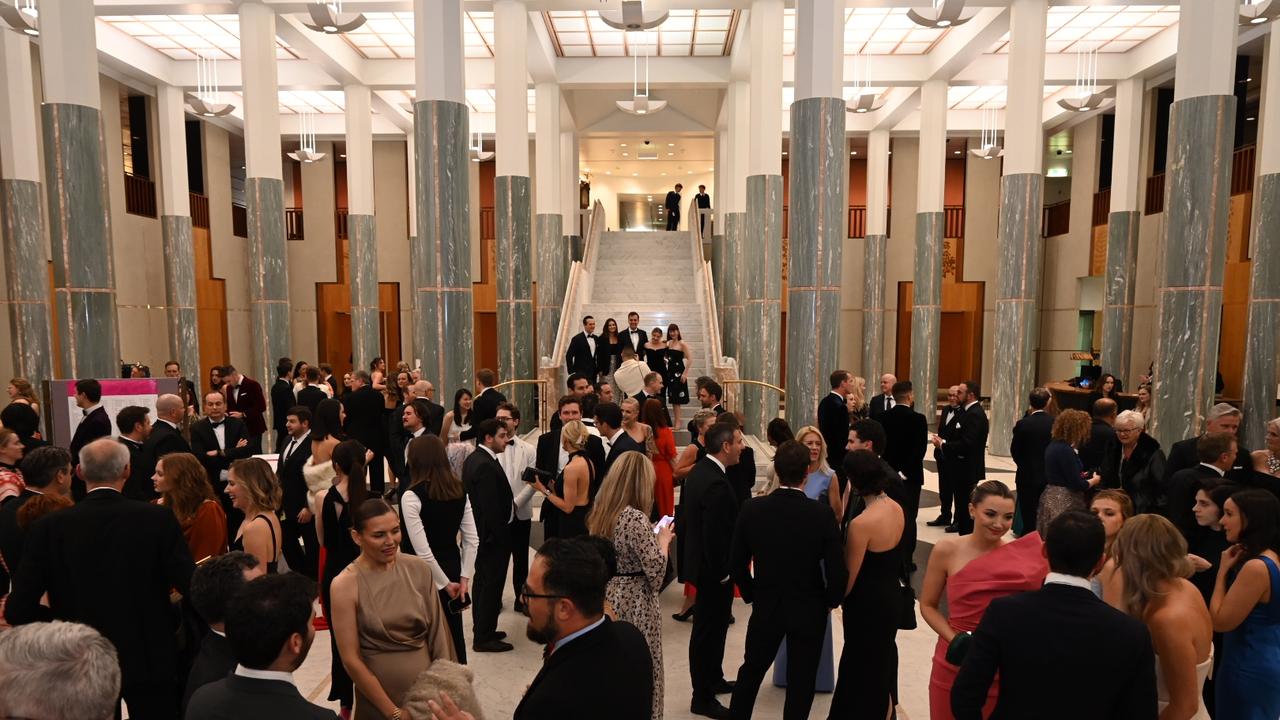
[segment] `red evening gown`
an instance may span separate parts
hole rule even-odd
[[[994,599],[1040,588],[1049,569],[1041,551],[1042,541],[1038,533],[1033,532],[973,560],[945,581],[950,626],[958,632],[971,632],[976,629],[989,603]],[[940,636],[936,645],[929,684],[930,720],[952,720],[950,695],[959,668],[946,661],[947,644]],[[982,716],[989,718],[998,699],[998,676],[991,686]]]
[[[654,428],[654,438],[657,450],[652,459],[655,472],[655,480],[654,497],[660,516],[674,515],[674,496],[673,463],[677,456],[677,452],[672,429],[668,427]]]

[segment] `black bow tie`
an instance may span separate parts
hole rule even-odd
[[[221,426],[225,423],[225,419],[222,421],[210,421],[211,427],[215,429]]]
[[[514,440],[509,440],[507,443],[508,446],[514,446],[515,444],[515,440],[513,439]]]
[[[82,409],[82,416],[87,417],[90,411],[87,409]]]

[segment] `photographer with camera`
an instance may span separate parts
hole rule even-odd
[[[535,447],[517,435],[521,419],[520,409],[509,401],[498,405],[496,419],[507,427],[509,435],[508,447],[497,457],[512,490],[515,517],[510,524],[510,545],[513,589],[516,596],[515,612],[523,612],[525,606],[519,599],[519,594],[528,575],[530,538],[532,521],[532,501],[536,492],[534,487],[523,480],[526,471],[534,467],[536,454]]]

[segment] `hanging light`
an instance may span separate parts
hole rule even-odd
[[[235,109],[234,105],[220,102],[221,96],[219,88],[216,64],[216,59],[198,55],[196,59],[197,79],[197,88],[195,93],[186,93],[185,100],[195,114],[205,117],[222,117],[227,115]]]
[[[976,157],[988,160],[1000,157],[1004,154],[1004,149],[998,145],[998,110],[993,107],[984,107],[980,108],[982,115],[980,142],[980,148],[972,148],[968,151]]]
[[[1097,110],[1110,98],[1109,92],[1100,92],[1097,85],[1098,65],[1098,51],[1096,46],[1077,52],[1076,59],[1076,75],[1073,98],[1059,99],[1057,103],[1061,108],[1074,112],[1087,112]]]
[[[863,54],[854,55],[854,92],[846,101],[846,111],[861,114],[877,111],[884,103],[879,94],[870,92],[870,57]]]
[[[477,131],[471,134],[471,141],[469,149],[469,153],[472,161],[477,163],[484,162],[491,159],[495,156],[495,152],[490,151],[486,152],[483,148],[483,140],[481,132]]]
[[[299,115],[299,140],[300,146],[297,151],[288,153],[288,157],[302,163],[313,163],[324,158],[326,154],[317,151],[316,137],[314,123],[314,113],[302,111]]]
[[[311,30],[327,34],[342,34],[360,27],[366,23],[366,17],[360,13],[342,13],[342,0],[319,0],[308,7],[310,22],[303,20],[303,24]]]
[[[667,20],[669,13],[665,11],[644,12],[642,0],[623,0],[620,11],[608,10],[599,10],[598,15],[601,21],[613,28],[626,31],[638,31],[654,29]]]
[[[0,4],[0,17],[15,31],[31,37],[39,36],[38,21],[38,11],[34,0],[16,0],[16,5],[10,5],[6,3]]]
[[[622,101],[615,101],[616,106],[622,111],[635,115],[650,115],[665,109],[667,101],[651,99],[649,89],[649,57],[648,50],[649,46],[646,42],[645,46],[644,92],[640,92],[639,54],[633,55],[633,95],[630,100]]]
[[[932,6],[931,11],[922,11],[911,9],[907,11],[907,15],[914,23],[927,28],[944,29],[961,25],[969,21],[973,15],[963,15],[965,8],[964,0],[932,0]]]
[[[1280,19],[1280,1],[1274,0],[1245,0],[1240,4],[1239,15],[1239,23],[1243,26],[1254,26]]]

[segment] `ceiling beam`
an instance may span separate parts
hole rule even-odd
[[[701,58],[655,57],[649,59],[649,78],[650,86],[658,89],[675,86],[692,89],[702,87],[724,87],[729,80],[731,59],[727,57]],[[630,57],[558,58],[557,72],[562,89],[630,89],[632,85],[635,59]],[[469,76],[468,87],[475,87]]]
[[[540,16],[529,14],[528,19],[527,62],[527,70],[533,84],[557,81],[557,63],[558,59],[546,25]]]

